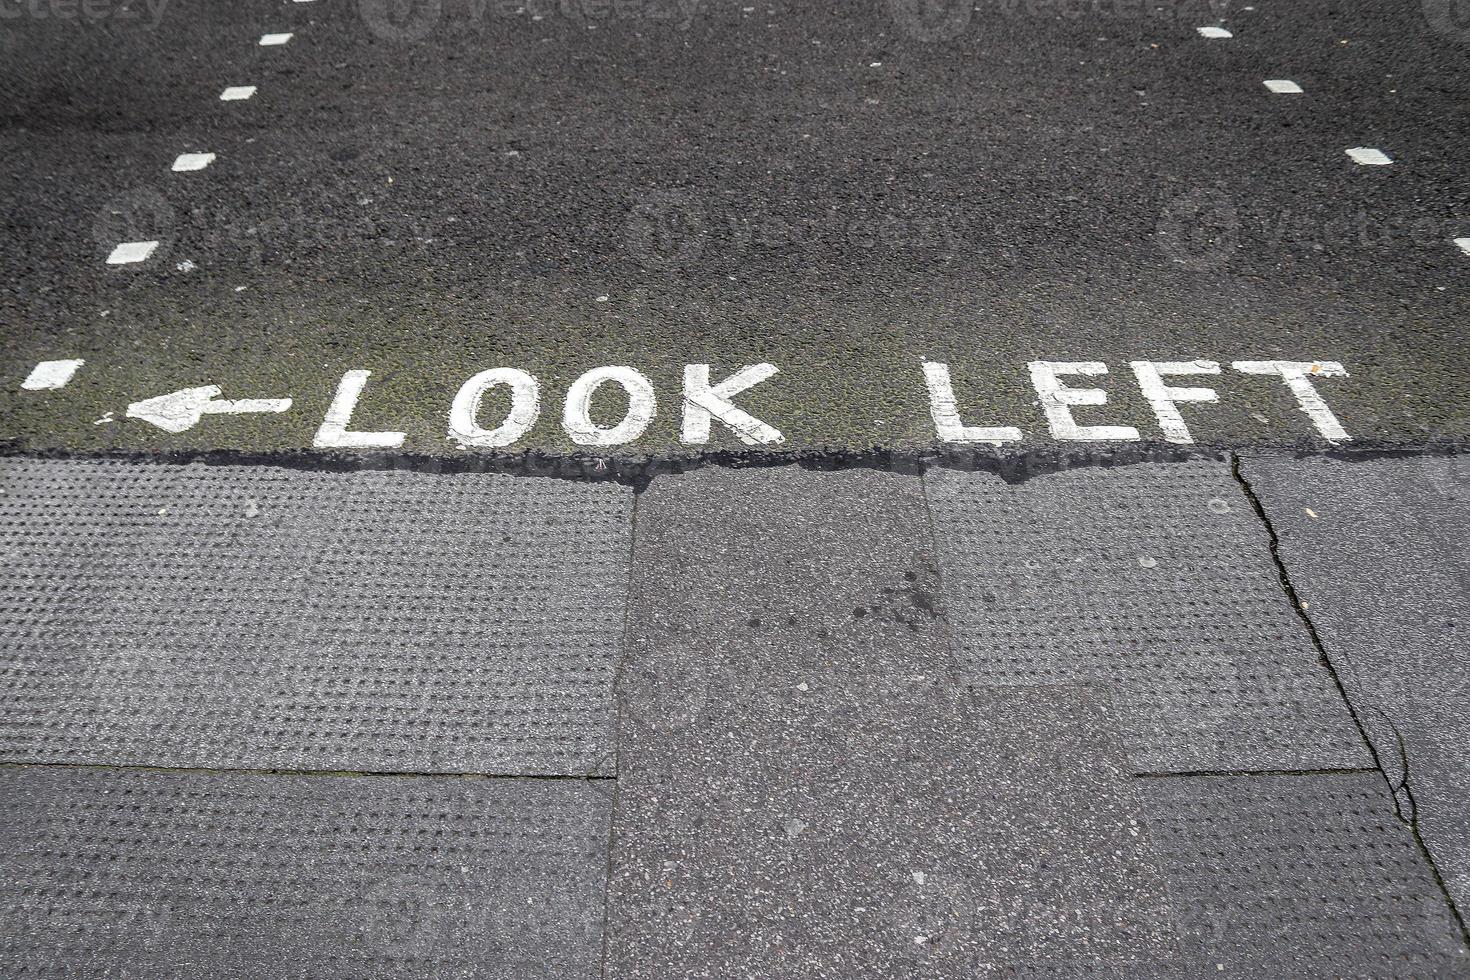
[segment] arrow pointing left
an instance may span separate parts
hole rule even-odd
[[[287,411],[292,405],[292,399],[250,399],[234,400],[218,399],[222,389],[214,384],[179,391],[132,403],[127,409],[126,416],[146,421],[159,428],[175,433],[187,431],[199,423],[204,414],[279,413]]]

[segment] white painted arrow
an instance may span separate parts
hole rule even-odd
[[[205,414],[281,413],[288,410],[292,404],[292,399],[250,399],[234,400],[216,399],[222,390],[214,384],[200,387],[188,388],[172,393],[136,402],[129,405],[125,416],[146,421],[157,427],[173,433],[185,432],[195,426]]]

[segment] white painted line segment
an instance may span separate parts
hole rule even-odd
[[[393,449],[402,445],[407,433],[390,431],[368,432],[352,432],[347,430],[359,398],[371,374],[369,370],[351,370],[344,374],[322,424],[315,435],[312,445],[317,448]]]
[[[940,440],[950,443],[989,443],[995,445],[1022,440],[1023,434],[1019,428],[1010,426],[967,426],[963,424],[958,408],[947,363],[925,361],[922,365],[929,393],[931,414]]]
[[[203,170],[216,160],[216,153],[185,153],[179,155],[175,160],[171,168],[172,172],[189,172]]]
[[[1233,37],[1231,32],[1221,27],[1211,26],[1205,27],[1198,27],[1197,32],[1203,37],[1211,39],[1225,39]]]
[[[1462,237],[1453,239],[1453,243],[1462,250],[1465,254],[1470,255],[1470,237]]]
[[[1303,90],[1299,84],[1294,81],[1287,79],[1266,79],[1263,84],[1272,92],[1278,94],[1302,94]]]
[[[70,382],[76,372],[85,362],[81,359],[66,359],[64,360],[51,360],[39,362],[21,384],[21,389],[35,391],[60,389]]]
[[[257,90],[256,86],[232,86],[225,89],[220,96],[220,101],[236,101],[247,100],[251,98],[255,95]]]
[[[258,46],[277,46],[284,45],[290,41],[294,35],[291,33],[269,33],[261,36]]]
[[[170,432],[179,433],[189,430],[199,423],[204,414],[281,413],[290,409],[293,399],[254,399],[232,400],[218,399],[222,389],[215,384],[181,390],[130,404],[125,417],[138,419]]]
[[[1345,150],[1346,154],[1355,162],[1361,165],[1379,166],[1391,164],[1392,160],[1379,149],[1367,147],[1353,147]]]
[[[158,246],[159,241],[138,241],[121,243],[113,249],[106,261],[110,265],[116,265],[138,263],[147,260]]]

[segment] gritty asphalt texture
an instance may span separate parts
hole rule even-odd
[[[1450,240],[1469,234],[1470,27],[1447,0],[1382,5],[1278,4],[987,2],[930,9],[901,0],[853,5],[698,3],[691,13],[660,5],[327,2],[224,5],[176,0],[138,21],[22,16],[0,20],[4,245],[0,258],[0,435],[39,448],[307,447],[343,370],[375,371],[357,425],[406,431],[410,451],[448,455],[444,417],[457,386],[485,366],[520,366],[543,381],[542,423],[516,449],[572,450],[556,419],[568,383],[590,366],[626,363],[654,379],[661,411],[646,436],[617,454],[678,453],[678,387],[684,362],[710,362],[718,373],[766,359],[784,372],[740,400],[786,433],[785,450],[922,448],[934,442],[918,360],[950,361],[962,405],[975,421],[1020,424],[1032,445],[1048,438],[1023,366],[1031,358],[1105,360],[1113,406],[1083,420],[1124,420],[1159,438],[1126,370],[1127,359],[1338,359],[1353,374],[1322,389],[1357,444],[1456,442],[1470,431],[1464,396],[1467,257]],[[1278,382],[1226,375],[1220,405],[1186,411],[1202,444],[1313,445],[1316,436]],[[209,421],[179,436],[120,419],[129,401],[213,381],[230,397],[295,397],[292,413]],[[87,357],[90,362],[67,390],[20,394],[16,384],[39,359]],[[111,268],[102,261],[118,239],[160,239],[149,263]],[[174,155],[215,151],[220,159],[200,173],[169,173]],[[1392,167],[1357,167],[1342,151],[1358,144],[1385,149]],[[1263,78],[1296,79],[1306,95],[1271,95]],[[221,88],[258,84],[250,102],[218,102]],[[284,47],[256,47],[265,31],[297,32]],[[1222,21],[1236,36],[1208,41],[1195,28]],[[713,449],[741,448],[717,425]]]

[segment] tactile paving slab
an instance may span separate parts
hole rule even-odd
[[[0,461],[0,677],[5,680],[0,755],[14,761],[347,771],[584,774],[611,748],[612,687],[625,609],[632,492],[623,487],[481,474],[440,475],[387,471],[324,473],[259,466],[157,465],[116,460],[76,461],[11,458]]]
[[[1417,817],[1419,829],[1460,909],[1470,912],[1470,458],[1456,456],[1345,461],[1323,459],[1245,458],[1242,469],[1275,527],[1287,572],[1378,751],[1378,757],[1396,785],[1400,809]]]
[[[1326,769],[1364,767],[1373,764],[1345,705],[1281,586],[1265,530],[1225,462],[1193,461],[1072,469],[1009,485],[996,474],[933,469],[925,475],[958,657],[973,684],[1094,684],[1108,688],[1123,720],[1128,755],[1139,772]]]
[[[151,773],[9,768],[0,773],[0,972],[9,977],[448,977],[505,980],[594,977],[599,974],[609,811],[607,797],[583,781],[441,777],[366,777]]]
[[[640,729],[622,745],[609,911],[608,975],[619,980],[708,977],[917,978],[1003,976],[1067,966],[1059,976],[1111,969],[1138,977],[1137,964],[1171,960],[1175,951],[1169,900],[1112,726],[1094,691],[1064,688],[969,690],[943,685],[797,671],[714,705],[688,728]]]
[[[1470,976],[1470,954],[1450,908],[1406,825],[1397,816],[1380,773],[1140,778],[1138,782],[1148,810],[1153,840],[1166,869],[1181,937],[1183,976],[1446,978]]]

